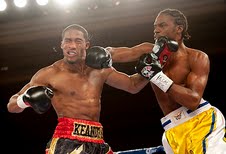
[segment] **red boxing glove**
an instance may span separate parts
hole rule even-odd
[[[162,36],[158,38],[155,42],[155,44],[152,50],[153,51],[152,54],[153,54],[152,57],[160,62],[161,66],[163,67],[166,62],[170,56],[172,52],[176,52],[178,49],[178,43],[176,41],[166,38],[168,37]]]

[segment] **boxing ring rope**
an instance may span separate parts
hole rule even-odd
[[[159,146],[155,147],[151,147],[147,148],[137,149],[122,151],[114,152],[114,154],[165,154],[165,152],[163,146]]]

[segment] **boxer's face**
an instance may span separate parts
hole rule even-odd
[[[84,60],[85,60],[86,54],[86,50],[89,46],[89,42],[85,40],[84,36],[82,32],[75,29],[70,29],[65,32],[63,39],[61,43],[61,47],[63,51],[64,58],[68,63],[73,64],[79,61]]]
[[[174,40],[177,40],[181,35],[181,28],[180,26],[175,24],[174,22],[174,18],[169,15],[163,14],[159,14],[156,18],[154,24],[154,38],[156,39],[160,37],[161,36],[168,36],[166,37],[170,38]]]

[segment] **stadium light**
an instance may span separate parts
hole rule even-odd
[[[2,11],[6,10],[7,6],[7,2],[6,4],[5,0],[0,0],[0,11]]]
[[[26,6],[27,2],[27,0],[14,0],[14,4],[18,7],[21,7],[19,8]]]
[[[76,0],[56,0],[57,3],[61,5],[68,6],[69,5],[74,1]]]
[[[38,5],[43,5],[41,6],[47,5],[49,1],[47,0],[36,0],[36,1]]]

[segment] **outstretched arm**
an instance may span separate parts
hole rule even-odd
[[[119,72],[116,70],[111,66],[111,61],[112,61],[109,51],[99,46],[94,46],[87,50],[86,61],[86,65],[89,65],[87,66],[97,69],[99,69],[108,68],[103,70],[108,72],[107,74],[106,83],[111,86],[119,89],[124,90],[131,93],[136,93],[140,91],[148,82],[148,80],[147,80],[138,74],[135,74],[130,76],[124,73],[120,72]]]
[[[149,83],[149,81],[137,73],[132,75],[128,75],[124,73],[118,71],[113,68],[109,68],[113,70],[112,71],[108,76],[107,81],[106,79],[106,84],[107,84],[118,89],[120,89],[128,92],[133,94],[137,93],[146,86],[147,83]]]
[[[112,57],[113,63],[120,62],[128,62],[137,61],[142,54],[147,53],[151,51],[154,45],[150,43],[146,42],[141,44],[140,44],[130,48],[128,47],[107,47],[106,49],[110,52]]]

